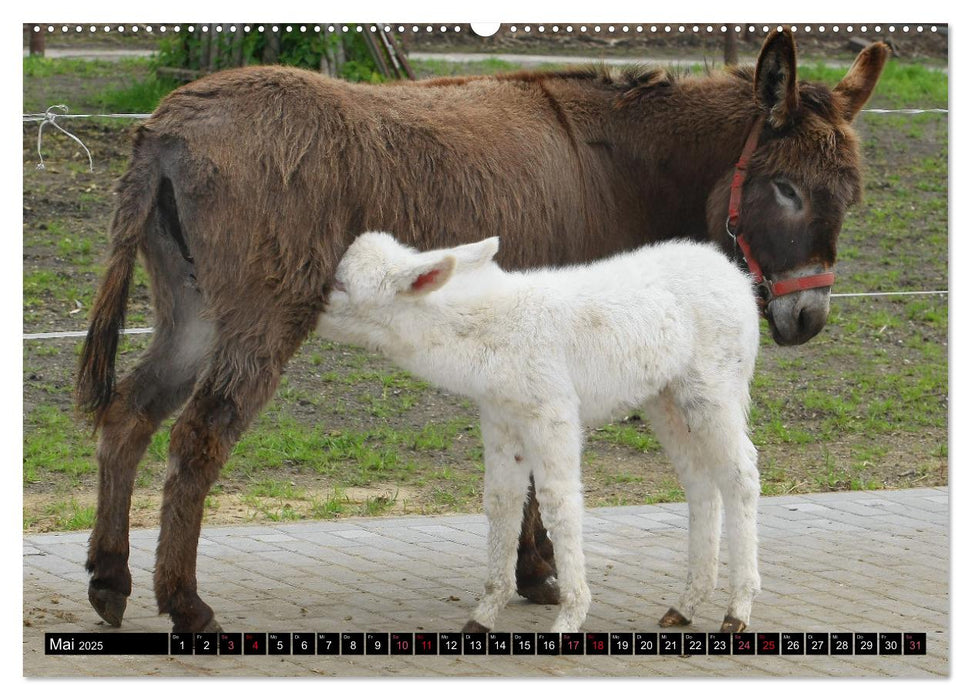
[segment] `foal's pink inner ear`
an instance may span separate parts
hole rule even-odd
[[[415,278],[411,285],[411,291],[420,291],[425,287],[435,283],[442,271],[439,269],[434,269],[430,271],[422,274]]]

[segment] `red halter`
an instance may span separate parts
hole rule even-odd
[[[764,277],[760,266],[752,254],[751,248],[744,236],[735,234],[741,212],[742,189],[746,178],[749,162],[757,146],[764,122],[764,115],[760,115],[756,120],[748,136],[736,166],[731,186],[728,216],[726,223],[726,231],[740,249],[757,286],[764,292],[759,304],[763,309],[775,297],[809,289],[832,286],[835,280],[835,273],[831,271],[774,282]]]

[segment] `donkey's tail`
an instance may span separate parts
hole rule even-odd
[[[90,315],[90,324],[80,357],[75,390],[76,407],[81,413],[92,414],[96,429],[101,423],[105,412],[114,394],[115,380],[115,360],[120,332],[123,328],[130,285],[139,248],[151,220],[156,204],[161,176],[157,160],[140,148],[144,132],[140,129],[137,134],[132,162],[116,189],[118,200],[110,228],[110,250],[105,272]]]

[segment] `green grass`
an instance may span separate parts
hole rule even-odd
[[[684,494],[683,490],[678,484],[676,480],[671,479],[666,481],[659,490],[647,496],[644,500],[644,504],[650,505],[651,504],[675,502],[680,502],[684,501]],[[619,503],[616,505],[627,505],[624,503]]]
[[[106,87],[84,98],[93,102],[97,110],[107,113],[148,113],[154,110],[162,98],[178,86],[179,82],[171,79],[159,78],[155,75],[155,62],[148,58],[125,58],[118,60],[94,60],[66,58],[25,57],[23,61],[24,80],[42,80],[62,76],[68,76],[83,81],[106,83]],[[130,73],[138,75],[140,79],[126,80],[117,78]],[[100,124],[110,124],[109,120],[96,120]],[[69,103],[72,112],[77,113],[76,106]]]
[[[158,77],[153,74],[146,79],[121,88],[108,89],[100,93],[98,99],[103,109],[107,112],[126,113],[152,113],[163,98],[180,85],[178,81]]]
[[[326,499],[322,501],[315,501],[312,505],[310,512],[311,518],[324,519],[332,519],[343,515],[348,509],[349,502],[346,496],[345,490],[339,487],[335,487],[331,495]]]
[[[246,495],[258,498],[291,499],[300,499],[304,498],[303,491],[292,482],[267,477],[263,477],[253,481],[246,489]]]
[[[68,500],[54,503],[47,507],[44,515],[52,519],[54,529],[61,531],[69,531],[87,529],[92,529],[96,510],[94,506],[80,506],[73,497]]]
[[[920,64],[907,62],[897,59],[892,59],[886,64],[870,101],[867,106],[873,108],[877,108],[948,107],[948,74],[940,70],[935,70]],[[846,75],[846,68],[836,68],[819,63],[813,64],[799,64],[798,73],[800,79],[821,82],[832,88]]]
[[[91,60],[78,58],[52,58],[33,56],[23,58],[23,78],[28,79],[40,79],[58,76],[68,76],[84,79],[114,75],[129,72],[134,66],[148,66],[149,60],[142,58],[126,58],[118,61],[102,59]]]
[[[24,419],[23,481],[25,485],[48,480],[49,475],[64,475],[73,486],[80,483],[80,477],[94,473],[93,444],[89,433],[81,429],[70,414],[53,406],[41,405],[32,410]]]
[[[643,423],[616,423],[607,425],[590,432],[589,441],[610,444],[626,447],[639,452],[656,452],[661,449],[661,445],[650,431],[649,426]]]
[[[262,417],[237,445],[226,468],[226,474],[256,479],[267,470],[286,467],[309,473],[317,473],[336,478],[347,486],[367,486],[380,482],[411,482],[419,470],[411,455],[446,451],[452,448],[457,436],[471,433],[471,439],[478,439],[476,431],[469,431],[467,423],[461,420],[428,424],[421,428],[405,429],[387,426],[366,430],[328,430],[270,410]],[[150,449],[156,457],[161,457],[165,447],[165,438],[156,437]]]
[[[415,59],[410,61],[412,67],[417,76],[428,77],[435,77],[465,75],[489,75],[502,72],[514,71],[521,69],[518,64],[498,59],[489,59],[482,61],[463,61],[459,62],[436,59]]]
[[[386,513],[394,507],[397,499],[397,495],[392,497],[380,496],[367,498],[360,508],[360,515],[368,517],[375,517],[380,516]]]

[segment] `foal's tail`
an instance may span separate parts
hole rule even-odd
[[[155,208],[161,176],[157,160],[139,153],[143,132],[138,130],[132,162],[117,186],[118,201],[110,227],[111,246],[106,269],[90,317],[90,324],[80,357],[75,390],[75,402],[80,413],[93,414],[95,428],[101,424],[105,412],[114,394],[115,378],[115,360],[120,332],[123,328],[129,290],[138,251]]]

